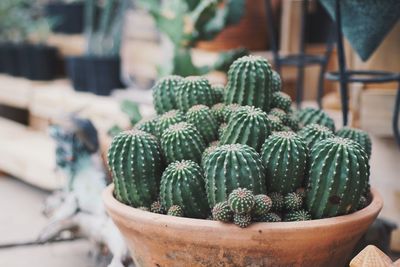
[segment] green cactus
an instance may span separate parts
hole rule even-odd
[[[209,82],[206,78],[198,76],[191,76],[183,79],[181,83],[177,90],[176,96],[178,108],[185,112],[189,110],[192,106],[196,105],[201,104],[205,105],[209,107],[213,106],[216,102],[215,100],[213,91]]]
[[[280,216],[276,213],[272,212],[269,212],[269,213],[259,216],[255,218],[255,221],[260,222],[281,222],[282,220]]]
[[[219,125],[224,122],[224,113],[225,105],[222,103],[217,103],[211,107],[211,111],[214,116],[214,117],[217,121],[218,125]]]
[[[204,151],[202,155],[202,162],[201,160],[202,164],[200,165],[204,166],[205,161],[207,158],[211,153],[212,152],[219,146],[219,141],[215,141],[211,143],[210,144]]]
[[[229,122],[229,121],[232,116],[241,106],[238,104],[228,104],[230,105],[225,105],[225,107],[223,113],[223,118],[225,123]]]
[[[157,200],[158,201],[153,202],[150,207],[150,211],[154,213],[163,214],[167,213],[165,208],[161,203],[161,202]]]
[[[317,124],[308,124],[308,125],[302,128],[298,133],[304,140],[308,145],[310,149],[317,143],[323,140],[334,137],[334,135],[332,131],[328,128],[324,126]]]
[[[225,222],[231,222],[233,219],[233,212],[230,208],[227,201],[223,201],[225,202],[220,202],[215,205],[212,210],[212,213],[213,219],[218,221]]]
[[[230,66],[228,74],[228,83],[225,92],[224,100],[226,104],[237,103],[244,106],[245,105],[254,106],[260,108],[265,111],[269,111],[271,107],[272,95],[272,70],[271,66],[267,60],[261,57],[251,56],[246,56],[235,60],[231,66]]]
[[[289,222],[298,221],[303,221],[310,220],[312,219],[311,215],[308,211],[304,210],[300,209],[302,210],[298,210],[290,212],[286,214],[285,215],[285,221]]]
[[[308,149],[306,144],[300,136],[292,132],[275,132],[266,140],[261,150],[261,156],[264,167],[265,165],[267,180],[267,189],[272,192],[275,191],[284,194],[295,191],[299,186],[300,188],[305,177],[307,167]]]
[[[153,104],[155,109],[158,114],[162,114],[168,111],[177,109],[178,107],[176,101],[176,92],[183,78],[179,76],[175,75],[171,75],[163,78],[158,81],[153,88]]]
[[[368,157],[364,150],[356,143],[349,139],[337,137],[324,140],[316,144],[311,151],[311,165],[309,173],[309,182],[306,199],[307,208],[315,219],[335,216],[349,213],[357,209],[361,197],[368,183],[369,175],[369,170]]]
[[[206,218],[209,212],[209,210],[205,188],[203,172],[198,164],[189,160],[185,160],[181,161],[176,161],[168,165],[161,178],[160,193],[160,197],[162,205],[168,208],[174,205],[178,205],[182,208],[185,215],[192,218]]]
[[[108,164],[115,186],[115,195],[118,200],[134,207],[145,206],[149,207],[153,201],[157,198],[159,190],[159,185],[164,165],[160,148],[157,139],[152,135],[140,130],[129,130],[121,133],[114,138],[108,152]]]
[[[360,210],[364,208],[368,205],[368,201],[366,197],[365,196],[361,196],[360,199],[359,203],[357,207],[357,210]]]
[[[252,220],[252,218],[250,214],[234,214],[233,219],[234,224],[242,228],[246,228],[247,227],[251,224]]]
[[[168,163],[175,161],[182,160],[191,160],[197,163],[201,163],[202,154],[206,147],[202,137],[194,125],[186,122],[180,122],[182,123],[175,124],[169,127],[163,134],[161,138],[161,147],[165,157]]]
[[[272,115],[268,114],[267,116],[269,127],[270,125],[271,132],[276,132],[283,131],[283,128],[284,126],[280,118],[274,115]]]
[[[217,85],[212,85],[211,87],[214,94],[214,98],[216,103],[218,103],[223,102],[224,92],[225,92],[225,88],[224,86],[220,84],[215,84]]]
[[[221,138],[222,137],[224,133],[227,128],[228,124],[226,123],[222,123],[219,128],[218,131],[218,136],[220,140]]]
[[[154,117],[154,118],[147,119],[143,119],[138,122],[134,127],[136,129],[144,131],[151,134],[157,137],[156,124],[158,120],[158,117]]]
[[[268,121],[267,114],[260,109],[252,106],[243,106],[234,113],[229,121],[226,129],[223,133],[220,140],[221,144],[233,144],[235,143],[246,144],[254,148],[259,151],[263,143],[270,133],[270,130]]]
[[[284,198],[284,204],[285,210],[290,211],[295,211],[301,209],[304,203],[302,195],[295,192],[290,192],[292,193],[288,193]]]
[[[368,156],[369,159],[371,155],[371,149],[372,145],[371,140],[367,132],[363,131],[362,130],[349,127],[343,127],[343,128],[337,131],[336,135],[340,137],[347,138],[348,138],[356,142],[361,145],[364,149]]]
[[[279,212],[284,208],[284,196],[280,193],[276,192],[272,192],[268,194],[272,202],[272,208],[271,206],[272,211]]]
[[[197,129],[203,138],[206,143],[209,143],[217,139],[218,131],[218,124],[211,111],[210,108],[204,105],[195,105],[190,108],[186,114],[186,121],[193,124]]]
[[[255,216],[261,216],[266,214],[271,210],[272,206],[272,202],[271,198],[266,195],[262,194],[260,194],[255,196],[255,202],[254,207],[252,211]]]
[[[265,183],[265,171],[258,153],[252,148],[246,145],[238,144],[232,144],[230,145],[223,145],[218,147],[210,153],[204,163],[204,169],[206,181],[206,190],[210,207],[213,207],[217,203],[227,200],[229,194],[235,189],[240,187],[249,189],[255,194],[262,194],[266,192]]]
[[[290,96],[284,92],[278,91],[279,92],[274,92],[272,95],[272,100],[271,107],[274,108],[278,108],[283,110],[288,113],[291,112],[291,107],[292,101]]]
[[[171,216],[182,217],[184,216],[183,208],[178,205],[173,205],[168,209],[167,214],[167,215]]]
[[[324,126],[328,128],[333,132],[335,131],[335,125],[333,119],[328,116],[323,110],[316,109],[309,107],[308,107],[301,110],[296,113],[296,116],[300,123],[303,127],[308,125],[311,124],[319,124]]]
[[[276,116],[281,119],[282,123],[286,126],[290,127],[290,129],[294,131],[298,131],[299,127],[299,123],[298,119],[287,113],[283,110],[279,108],[273,108],[269,113],[269,115],[273,115]]]
[[[277,92],[281,91],[282,87],[282,81],[280,76],[279,73],[273,70],[272,71],[272,90],[273,92]]]
[[[182,111],[176,110],[170,110],[158,118],[155,124],[156,136],[160,138],[164,132],[166,130],[172,125],[182,122],[184,122],[186,118],[184,113]]]
[[[245,188],[237,188],[230,193],[228,199],[228,204],[233,212],[236,213],[240,214],[249,213],[252,209],[255,203],[255,199],[253,194],[252,191]]]

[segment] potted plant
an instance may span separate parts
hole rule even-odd
[[[121,81],[120,58],[119,54],[120,50],[122,30],[123,26],[124,14],[128,6],[128,0],[109,0],[105,1],[103,6],[99,8],[100,12],[98,23],[95,20],[96,0],[85,0],[85,33],[87,44],[86,55],[67,58],[67,72],[76,91],[89,91],[99,95],[109,95],[113,89],[124,87]]]
[[[84,4],[82,0],[51,0],[46,6],[46,14],[51,17],[55,17],[59,19],[59,23],[54,27],[53,31],[57,33],[72,34],[79,34],[83,32],[84,25],[83,21],[84,13]]]
[[[109,214],[126,239],[135,263],[139,266],[341,266],[345,265],[356,243],[376,217],[382,207],[382,201],[378,193],[369,187],[369,161],[371,142],[367,134],[361,130],[344,128],[336,132],[334,122],[324,111],[310,108],[292,112],[290,95],[280,92],[280,77],[272,69],[268,61],[261,57],[247,56],[235,61],[229,68],[227,87],[211,86],[206,78],[169,76],[162,79],[154,86],[154,106],[159,115],[152,119],[139,122],[132,130],[123,132],[114,137],[108,152],[108,164],[114,183],[104,193],[103,198]]]

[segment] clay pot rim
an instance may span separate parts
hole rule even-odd
[[[310,221],[288,222],[263,222],[253,223],[248,227],[243,229],[231,224],[222,223],[217,221],[210,220],[171,216],[153,213],[128,206],[120,202],[113,197],[114,184],[110,184],[103,192],[102,197],[107,210],[114,215],[116,215],[124,220],[140,221],[149,225],[159,226],[160,225],[170,225],[180,229],[196,227],[203,227],[208,229],[212,229],[220,231],[226,229],[230,232],[235,229],[241,232],[267,230],[286,230],[322,228],[335,227],[347,225],[355,223],[360,220],[374,216],[379,213],[383,206],[383,201],[379,193],[373,188],[371,188],[372,200],[368,206],[351,214],[328,218],[311,220]]]

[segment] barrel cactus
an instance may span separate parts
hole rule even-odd
[[[170,207],[167,212],[167,215],[171,216],[182,217],[184,216],[183,208],[178,205],[174,205]]]
[[[230,66],[228,73],[228,83],[225,92],[224,100],[226,104],[237,103],[244,106],[245,105],[254,106],[266,111],[269,111],[271,107],[272,95],[272,70],[271,66],[267,60],[261,57],[253,56],[245,56],[238,59]]]
[[[177,105],[179,109],[185,112],[193,106],[195,105],[202,104],[211,107],[216,103],[213,91],[209,82],[206,78],[198,76],[190,76],[183,79],[178,88],[176,93]]]
[[[272,192],[268,194],[272,202],[272,208],[271,206],[272,211],[279,212],[284,208],[284,196],[280,193],[276,192]]]
[[[204,166],[204,163],[207,158],[211,153],[212,152],[219,146],[219,141],[215,141],[211,143],[210,144],[204,151],[202,155],[202,166]]]
[[[292,102],[291,98],[288,94],[278,91],[280,92],[274,92],[272,96],[272,100],[271,107],[274,108],[279,108],[285,111],[286,112],[291,112],[291,106]]]
[[[209,208],[206,195],[203,172],[200,166],[195,162],[188,160],[181,161],[176,161],[170,164],[165,170],[161,178],[160,195],[161,202],[164,207],[168,208],[174,205],[178,205],[182,208],[185,215],[192,218],[206,218],[209,212]]]
[[[221,84],[214,84],[216,85],[212,85],[211,87],[214,94],[214,101],[217,103],[223,102],[224,93],[225,91],[225,87]]]
[[[273,70],[272,71],[272,91],[275,92],[281,91],[282,87],[282,83],[281,78],[278,72],[277,72]]]
[[[160,138],[165,130],[169,128],[171,125],[186,121],[185,120],[185,115],[182,111],[176,110],[170,110],[159,117],[155,123],[155,126],[156,136]]]
[[[302,221],[311,220],[312,218],[309,212],[301,209],[302,210],[298,210],[290,212],[286,214],[285,215],[285,221],[291,222],[292,221]]]
[[[266,195],[262,194],[260,194],[255,196],[255,203],[252,212],[255,216],[261,216],[266,214],[271,210],[272,206],[272,201],[270,197]]]
[[[283,110],[279,108],[274,108],[267,114],[276,116],[281,119],[282,123],[286,126],[288,126],[291,130],[296,131],[298,131],[299,127],[299,123],[298,119],[290,114],[287,113]]]
[[[250,214],[234,214],[233,220],[234,224],[242,228],[245,228],[251,224],[252,218]]]
[[[135,124],[134,128],[140,130],[147,132],[153,135],[157,136],[156,125],[158,118],[159,117],[155,117],[153,118],[140,120],[137,124]]]
[[[196,105],[191,107],[186,114],[186,121],[195,125],[197,129],[201,135],[207,143],[211,142],[217,139],[218,133],[218,124],[211,111],[210,108],[204,105]]]
[[[214,220],[217,220],[223,222],[231,222],[233,219],[233,212],[230,208],[227,201],[225,201],[223,202],[218,203],[213,207],[212,211],[212,215]]]
[[[224,133],[227,128],[228,124],[226,123],[222,123],[219,127],[218,131],[218,135],[219,139],[221,139]]]
[[[170,110],[177,109],[176,96],[176,92],[179,85],[183,78],[179,76],[174,75],[170,75],[163,78],[158,81],[153,88],[153,102],[155,110],[158,114],[162,114]]]
[[[121,133],[114,138],[108,152],[108,164],[115,186],[115,195],[118,200],[134,207],[139,207],[141,206],[150,207],[151,203],[157,199],[159,189],[159,185],[164,165],[162,158],[161,151],[157,139],[151,134],[136,129],[127,131]]]
[[[235,143],[246,144],[254,148],[259,151],[263,143],[270,133],[270,130],[268,121],[267,114],[260,109],[252,106],[243,106],[236,111],[232,116],[232,118],[228,123],[227,127],[223,133],[220,140],[221,144],[233,144]]]
[[[194,125],[186,122],[180,122],[182,123],[175,124],[171,126],[162,134],[161,141],[161,147],[168,162],[178,161],[184,159],[191,160],[201,164],[201,158],[202,154],[206,147],[202,137]]]
[[[268,114],[267,117],[271,132],[283,131],[284,127],[283,129],[284,126],[280,118],[274,115],[272,115]]]
[[[365,151],[356,143],[349,139],[337,137],[324,140],[316,144],[311,151],[311,165],[309,173],[309,182],[306,197],[306,201],[307,207],[313,218],[319,218],[330,217],[349,213],[356,210],[363,192],[368,184],[369,174],[369,168],[368,157]]]
[[[216,203],[224,201],[228,199],[228,195],[235,189],[240,187],[249,189],[255,194],[262,194],[266,192],[265,183],[265,171],[259,155],[254,149],[249,146],[240,144],[231,144],[217,147],[207,158],[204,163],[204,169],[206,181],[206,190],[210,207],[213,207]]]
[[[232,211],[239,214],[250,213],[255,203],[255,199],[253,194],[252,191],[245,188],[237,188],[230,193],[228,199],[228,204]]]
[[[266,170],[267,182],[267,187],[269,191],[273,191],[285,194],[295,191],[299,186],[300,188],[305,177],[307,167],[308,149],[306,144],[302,139],[302,138],[293,132],[275,132],[266,140],[261,150],[261,158]]]
[[[255,221],[260,222],[281,222],[282,220],[282,219],[278,214],[273,212],[269,212],[269,213],[261,215],[262,216],[255,217]]]
[[[349,127],[343,127],[343,128],[337,131],[336,135],[340,137],[347,138],[348,138],[356,142],[361,145],[364,149],[368,156],[369,159],[371,155],[371,149],[372,145],[371,140],[367,132],[363,131],[362,130]]]
[[[301,129],[298,133],[304,140],[308,145],[310,149],[317,143],[328,138],[330,138],[334,137],[334,135],[332,131],[328,128],[324,126],[317,124],[309,124]]]
[[[223,117],[225,123],[229,122],[229,121],[232,116],[241,106],[238,104],[228,104],[230,105],[225,105],[225,106],[223,113]]]
[[[335,125],[333,119],[328,116],[323,110],[311,108],[312,107],[307,107],[297,112],[296,115],[299,121],[302,126],[306,126],[310,124],[319,124],[324,126],[328,128],[333,132],[335,131]]]
[[[302,208],[303,204],[303,198],[301,194],[294,192],[290,192],[292,193],[288,193],[284,198],[284,204],[285,210],[290,211],[294,211],[299,210]]]
[[[224,122],[224,113],[225,105],[222,103],[217,103],[211,107],[211,111],[218,124],[219,125]]]
[[[161,203],[162,202],[158,200],[154,202],[153,202],[150,207],[150,211],[154,213],[163,214],[167,213],[165,208]]]

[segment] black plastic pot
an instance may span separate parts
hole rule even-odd
[[[68,4],[62,3],[50,3],[46,5],[46,14],[50,17],[54,17],[59,20],[57,24],[53,30],[55,32],[69,34],[77,34],[82,33],[84,25],[83,21],[84,11],[84,3],[72,3]]]
[[[66,60],[66,69],[67,75],[70,79],[75,90],[77,91],[81,91],[83,92],[88,91],[87,75],[86,58],[81,56],[76,56],[78,57],[67,57]]]
[[[19,44],[7,43],[3,43],[2,46],[1,53],[3,72],[10,75],[15,76],[20,76],[21,74],[20,70],[18,57],[18,53],[20,49],[20,45]]]
[[[22,44],[18,47],[17,52],[18,64],[20,71],[20,75],[25,78],[32,79],[33,75],[33,65],[32,63],[33,61],[34,45],[28,44]]]
[[[32,58],[31,65],[32,69],[31,70],[32,75],[29,79],[36,80],[51,80],[56,78],[57,74],[57,68],[58,52],[57,48],[51,46],[41,45],[35,45],[32,49]]]

